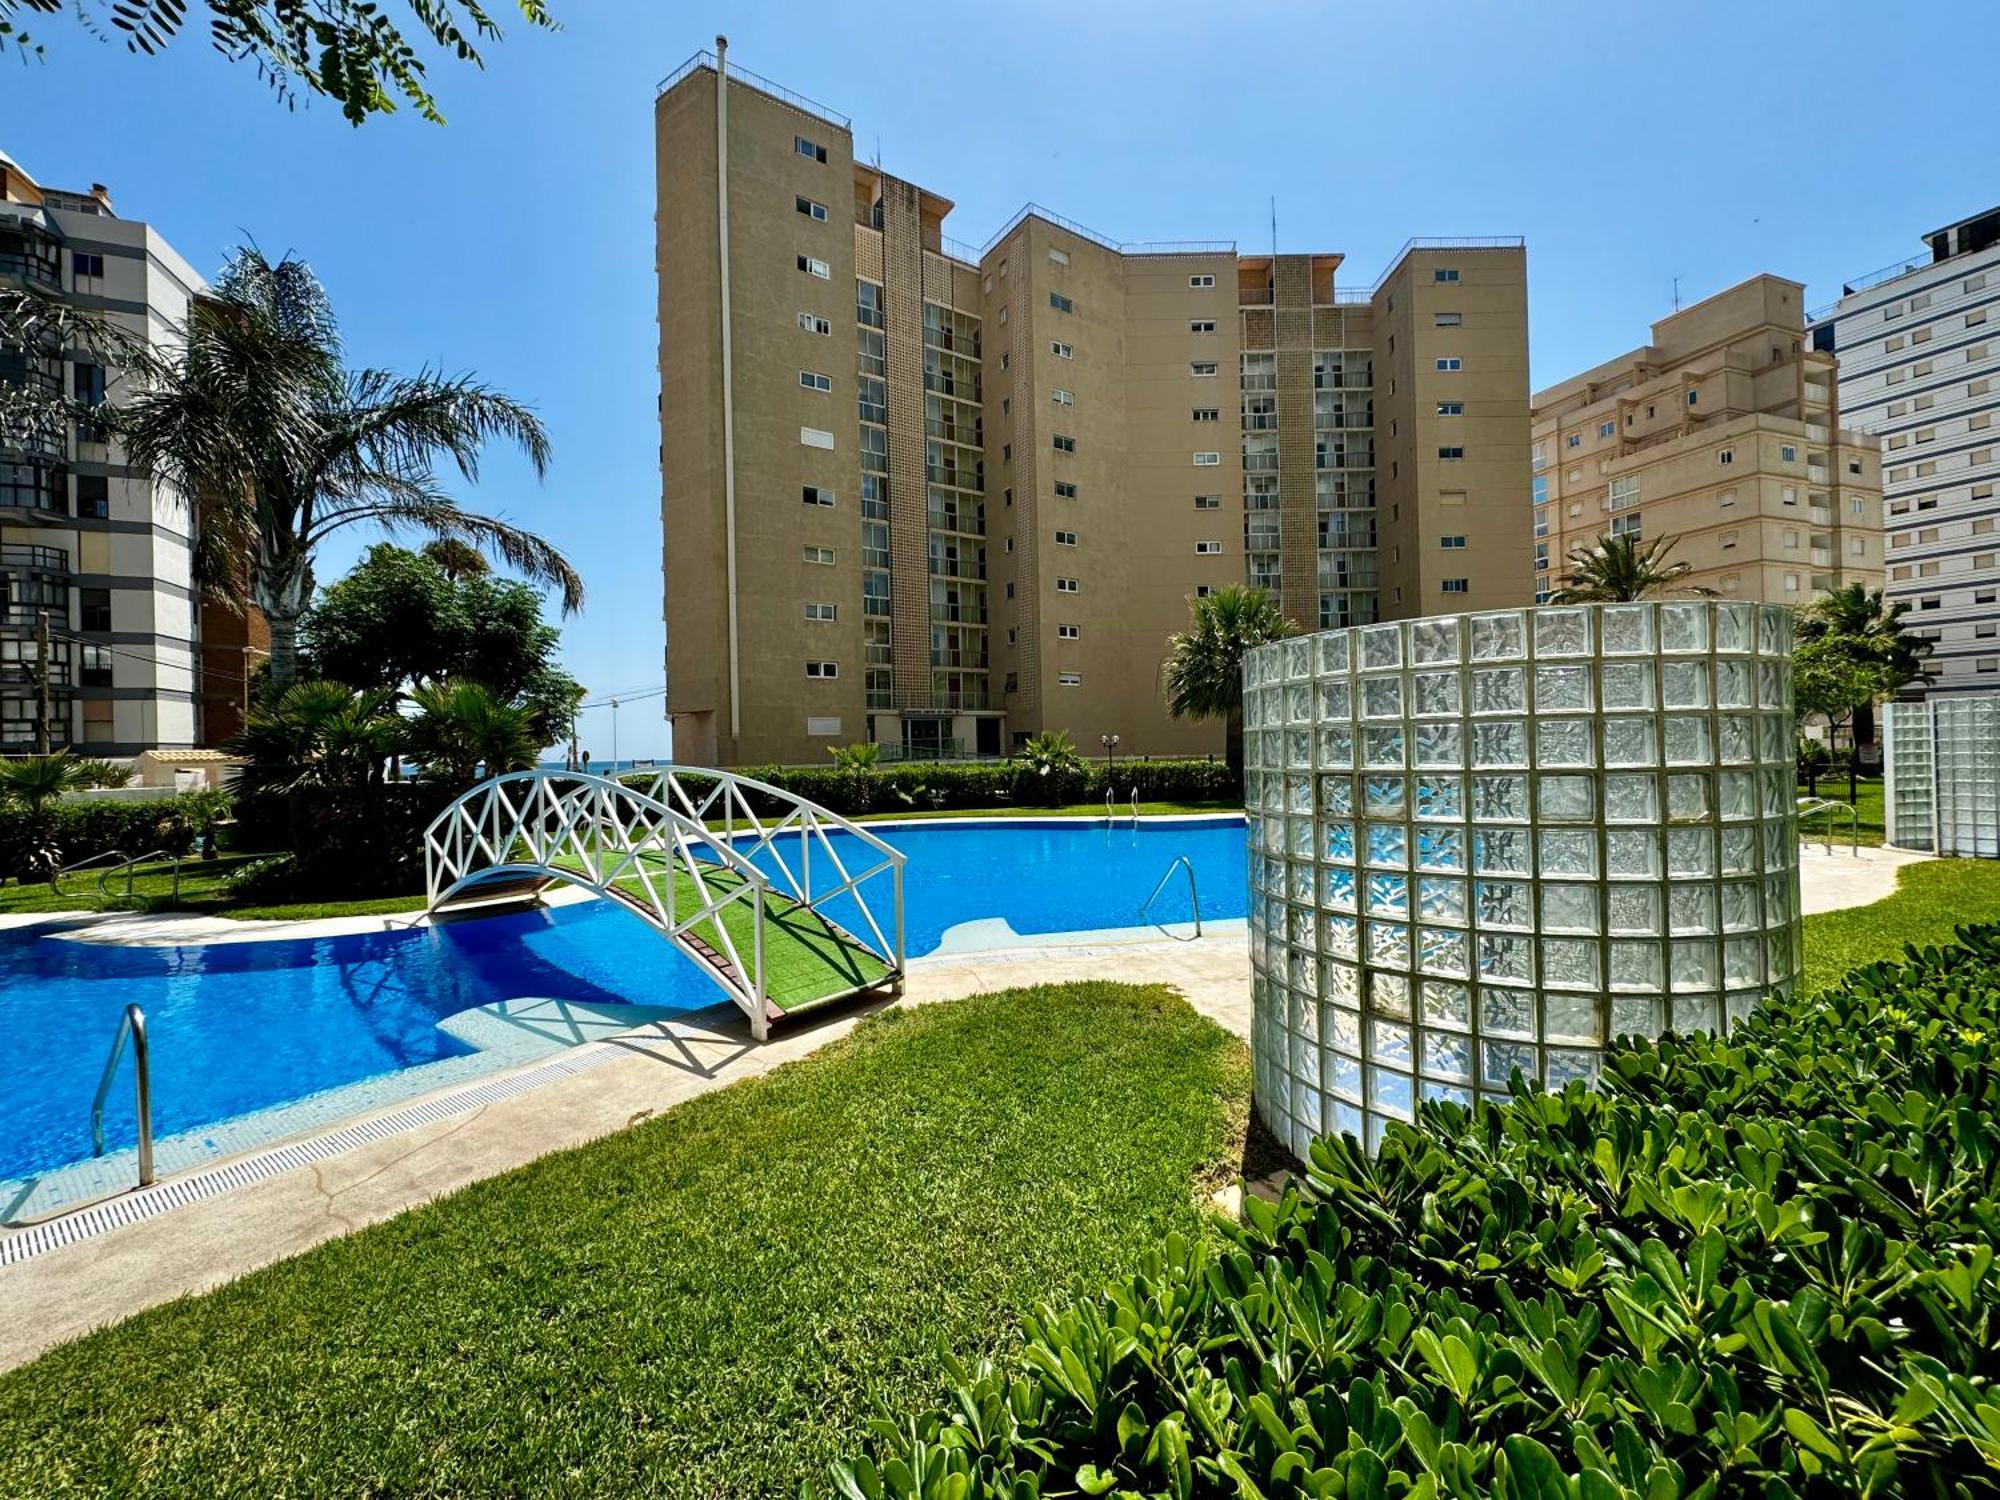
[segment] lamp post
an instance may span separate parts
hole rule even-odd
[[[1120,741],[1120,736],[1116,733],[1108,733],[1100,736],[1100,742],[1105,751],[1107,764],[1107,785],[1115,766],[1115,751]]]
[[[610,774],[615,779],[618,774],[618,717],[619,701],[615,697],[609,700],[612,719],[612,748],[613,754]]]

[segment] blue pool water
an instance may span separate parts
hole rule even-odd
[[[542,997],[581,1004],[698,1010],[717,1003],[721,993],[654,931],[610,902],[596,902],[416,929],[299,941],[267,940],[171,947],[124,947],[74,940],[47,926],[0,934],[0,1018],[8,1039],[5,1079],[0,1079],[0,1181],[30,1177],[90,1155],[89,1108],[119,1016],[134,1001],[146,1012],[153,1062],[155,1136],[165,1138],[347,1085],[471,1053],[469,1045],[438,1025],[473,1008]],[[1138,925],[1140,906],[1176,856],[1187,855],[1196,868],[1205,920],[1245,916],[1244,829],[1240,822],[1107,828],[1101,824],[915,824],[878,830],[905,853],[906,947],[912,957],[931,952],[958,923],[1001,917],[1022,936]],[[128,1061],[106,1109],[107,1148],[130,1146],[136,1137]],[[1153,909],[1159,921],[1185,921],[1189,914],[1185,883],[1176,878]],[[887,877],[870,885],[871,904],[888,930]],[[858,914],[844,900],[827,906],[828,915],[860,931]],[[855,872],[877,857],[858,847],[841,855]]]

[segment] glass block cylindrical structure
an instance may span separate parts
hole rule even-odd
[[[1796,985],[1800,961],[1790,615],[1783,607],[1703,601],[1535,608],[1427,618],[1308,635],[1254,649],[1245,660],[1245,728],[1256,1098],[1263,1121],[1298,1156],[1314,1134],[1351,1131],[1374,1149],[1385,1120],[1410,1118],[1418,1099],[1504,1098],[1512,1072],[1553,1087],[1594,1078],[1610,1036],[1719,1028],[1770,992]]]
[[[1884,705],[1887,842],[1894,846],[1922,850],[1949,857],[2000,858],[2000,695],[1977,695]]]

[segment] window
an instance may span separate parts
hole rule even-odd
[[[798,317],[798,325],[804,331],[823,336],[831,336],[831,325],[828,319],[806,312],[799,312]]]
[[[1718,451],[1717,458],[1718,465],[1727,466],[1733,465],[1733,449],[1725,448]]]
[[[810,679],[830,680],[838,677],[838,663],[831,661],[808,661],[804,664],[806,677]]]
[[[830,265],[825,261],[799,254],[796,258],[797,267],[799,271],[821,279],[830,279]]]
[[[820,222],[828,221],[828,211],[826,206],[801,195],[795,197],[795,205],[797,212]]]
[[[1072,436],[1055,433],[1052,437],[1052,445],[1055,451],[1071,453],[1076,452],[1076,439]]]
[[[1193,465],[1199,467],[1219,466],[1221,461],[1220,454],[1216,452],[1195,452],[1192,456]]]
[[[1797,450],[1795,446],[1789,445],[1781,445],[1780,453],[1782,462],[1793,463],[1797,462]]]
[[[113,683],[113,654],[111,648],[96,644],[82,644],[79,648],[79,684],[86,687],[110,687]]]
[[[1190,320],[1189,328],[1190,334],[1215,334],[1217,326],[1215,320],[1209,319]]]
[[[1075,483],[1066,481],[1056,481],[1054,487],[1057,498],[1076,499],[1078,494],[1078,488]]]
[[[1055,545],[1073,547],[1078,545],[1077,533],[1072,530],[1057,530],[1054,534]]]
[[[831,392],[832,381],[830,376],[813,371],[801,370],[799,374],[799,384],[804,388],[823,393]]]
[[[1198,423],[1219,421],[1219,408],[1213,407],[1200,407],[1192,409],[1191,420]]]
[[[1075,402],[1074,394],[1069,390],[1061,388],[1053,388],[1051,394],[1053,403],[1062,406],[1074,406]]]
[[[1609,535],[1628,537],[1636,541],[1642,536],[1642,516],[1638,513],[1634,512],[1612,517]]]
[[[817,486],[808,485],[802,487],[802,500],[804,504],[830,508],[836,506],[836,497],[833,489]]]
[[[101,519],[108,518],[108,477],[98,475],[78,475],[76,481],[76,513],[79,517]]]
[[[1069,359],[1073,358],[1073,348],[1071,344],[1060,341],[1052,341],[1050,347],[1051,352],[1056,358]]]
[[[1444,401],[1436,403],[1436,415],[1441,416],[1458,416],[1463,414],[1464,407],[1462,401]]]
[[[1196,274],[1189,276],[1188,284],[1190,288],[1196,288],[1200,289],[1211,288],[1215,285],[1215,278],[1213,274]]]
[[[1440,372],[1456,372],[1462,370],[1462,360],[1455,356],[1438,357],[1435,362],[1435,369]]]
[[[1081,674],[1074,671],[1063,671],[1058,673],[1058,685],[1066,687],[1080,687],[1082,682]]]
[[[1071,313],[1075,310],[1071,299],[1057,292],[1051,291],[1049,295],[1049,304],[1051,308],[1066,313]]]
[[[1190,375],[1196,378],[1207,378],[1216,376],[1218,367],[1216,362],[1210,361],[1199,361],[1190,363]]]
[[[832,433],[803,426],[800,430],[800,441],[802,445],[830,451],[834,449],[835,443]]]
[[[1222,543],[1218,540],[1200,540],[1195,545],[1195,552],[1200,555],[1209,555],[1220,554],[1222,550]]]
[[[111,591],[107,588],[80,588],[78,592],[80,628],[85,631],[107,632],[112,629]]]
[[[1460,282],[1460,271],[1456,268],[1438,268],[1433,270],[1433,282],[1440,284],[1451,284]]]
[[[1463,446],[1440,446],[1437,451],[1438,459],[1446,461],[1457,461],[1463,459],[1465,451]]]
[[[1698,405],[1699,394],[1698,390],[1690,389],[1687,393],[1686,404],[1691,407]]]
[[[836,603],[807,601],[804,606],[805,619],[812,622],[829,623],[836,622],[838,617],[838,607]]]
[[[102,255],[97,253],[72,252],[72,266],[73,276],[78,279],[101,278],[104,274],[104,260]]]
[[[1058,248],[1050,247],[1047,253],[1048,259],[1051,264],[1060,267],[1067,267],[1071,260],[1066,252]]]
[[[1077,640],[1080,636],[1079,627],[1073,624],[1058,624],[1057,637],[1062,640]]]
[[[1467,538],[1463,535],[1445,535],[1440,538],[1440,547],[1446,550],[1463,550],[1467,544]]]
[[[1469,580],[1462,578],[1448,578],[1441,581],[1441,592],[1448,594],[1463,594],[1469,592]]]
[[[823,546],[807,545],[803,548],[803,559],[807,564],[822,565],[834,565],[836,561],[835,549]]]
[[[1614,420],[1608,420],[1600,423],[1598,429],[1598,437],[1603,438],[1609,438],[1615,435],[1616,425]]]
[[[1739,533],[1733,529],[1721,533],[1720,545],[1723,550],[1733,550],[1739,545]]]
[[[1439,312],[1434,315],[1434,326],[1439,328],[1449,327],[1453,328],[1462,326],[1462,313],[1455,312]]]
[[[1582,439],[1580,433],[1573,433],[1566,436],[1565,446],[1572,449],[1580,447]]]
[[[826,148],[802,136],[795,136],[795,153],[823,164],[828,160]]]
[[[1196,495],[1194,499],[1194,508],[1198,510],[1219,510],[1221,506],[1221,497],[1216,495]]]
[[[1058,577],[1056,581],[1056,591],[1060,593],[1076,594],[1080,592],[1078,579]]]
[[[1797,490],[1795,486],[1788,485],[1781,487],[1781,504],[1787,507],[1797,507]]]

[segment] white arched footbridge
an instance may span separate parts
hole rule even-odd
[[[426,831],[427,893],[433,914],[480,901],[498,884],[568,882],[617,901],[661,932],[744,1010],[759,1041],[776,1018],[864,991],[900,990],[905,972],[902,852],[853,822],[788,791],[726,771],[666,766],[644,786],[554,769],[507,773],[476,785],[443,810]]]

